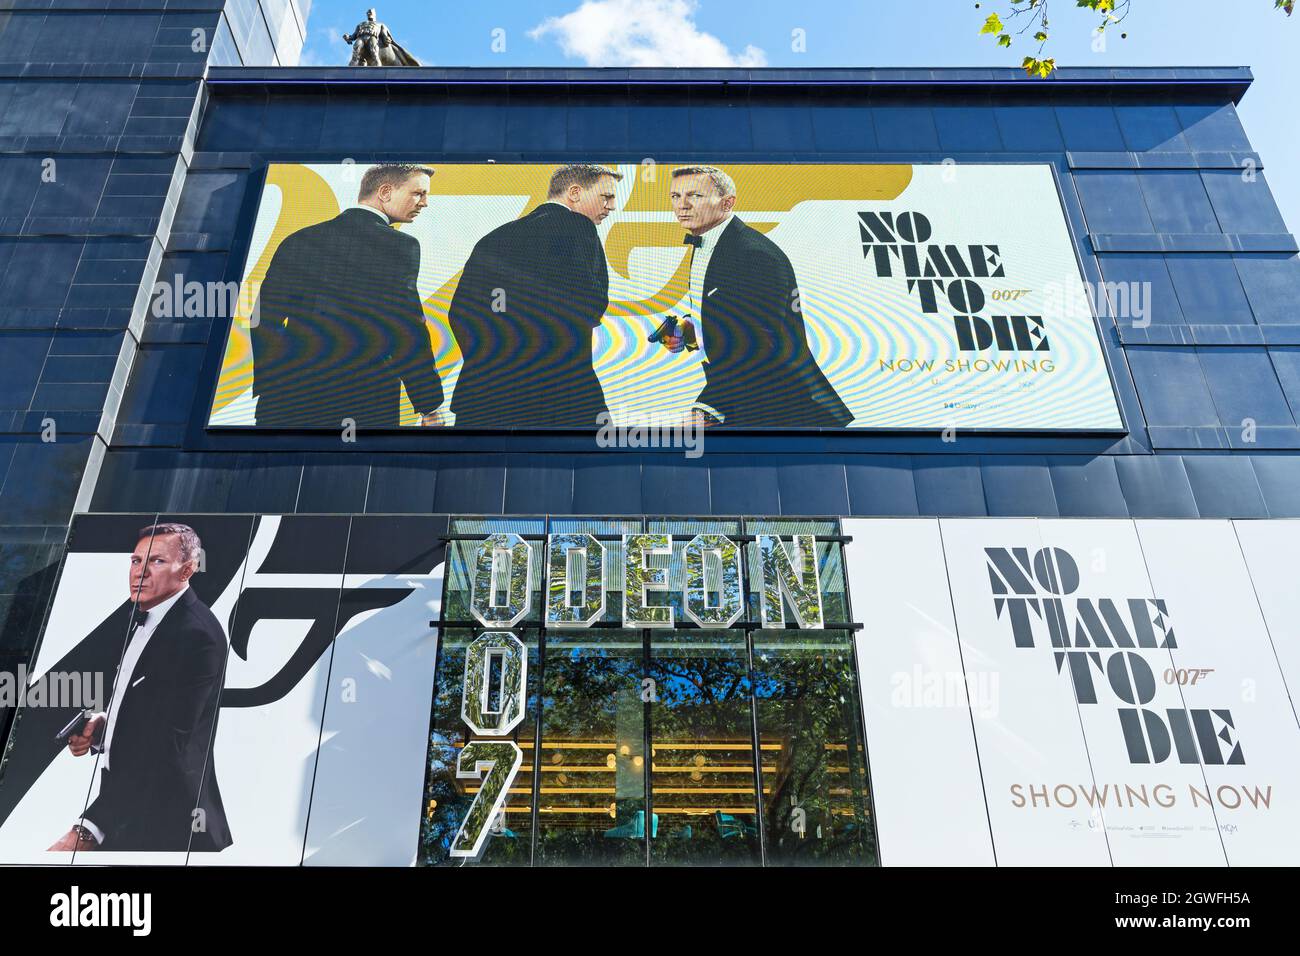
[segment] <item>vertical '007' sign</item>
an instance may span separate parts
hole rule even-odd
[[[471,576],[470,613],[487,630],[467,646],[461,716],[473,734],[458,755],[456,777],[482,783],[451,845],[451,857],[478,858],[523,761],[520,747],[505,738],[522,720],[526,703],[527,649],[517,637],[504,629],[522,622],[530,610],[533,590],[532,546],[517,534],[497,532],[478,544]],[[774,535],[756,535],[762,628],[785,627],[783,596],[789,604],[801,629],[823,629],[824,622],[814,536],[794,534],[790,550]],[[590,627],[604,613],[603,545],[590,534],[553,534],[548,539],[545,622],[548,627]],[[684,547],[683,610],[696,626],[707,629],[731,628],[743,612],[740,550],[733,541],[720,534],[699,534]],[[626,534],[621,537],[625,556],[623,626],[627,628],[674,627],[674,607],[650,602],[651,593],[669,591],[668,568],[661,565],[672,555],[671,534]]]
[[[485,737],[504,737],[523,720],[527,674],[527,650],[519,639],[509,632],[486,632],[470,643],[466,653],[462,718],[474,734]],[[452,843],[450,856],[474,858],[479,855],[495,817],[501,810],[522,762],[522,753],[517,744],[509,740],[471,740],[460,751],[457,762],[457,778],[483,781]],[[492,674],[496,669],[500,676],[496,705],[492,704]]]

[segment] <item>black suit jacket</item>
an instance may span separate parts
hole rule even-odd
[[[416,283],[420,260],[419,241],[386,225],[380,215],[354,207],[325,222],[299,230],[286,238],[275,252],[260,292],[259,322],[251,330],[258,426],[339,428],[344,418],[352,418],[359,426],[394,427],[399,424],[401,383],[418,413],[425,414],[440,407],[443,397]]]
[[[706,270],[700,314],[704,340],[706,385],[696,400],[722,412],[727,426],[802,427],[844,427],[854,418],[819,368],[807,343],[802,315],[796,307],[797,282],[792,265],[783,251],[767,237],[734,216],[719,238]]]
[[[100,793],[83,814],[105,833],[104,850],[215,851],[233,843],[216,778],[212,751],[222,687],[227,645],[224,632],[212,613],[189,588],[174,604],[153,633],[132,674],[130,685],[115,696],[111,706],[117,710],[109,755],[110,767],[101,773]],[[202,808],[205,829],[193,833],[194,809]]]
[[[604,395],[591,363],[592,330],[600,324],[608,304],[608,267],[596,229],[591,220],[557,203],[544,203],[524,217],[498,227],[478,241],[466,264],[450,308],[449,323],[465,359],[451,402],[457,426],[541,426],[597,429],[597,415],[606,409]]]

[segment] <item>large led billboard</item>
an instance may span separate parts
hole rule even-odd
[[[215,427],[362,428],[432,427],[597,429],[612,426],[699,424],[736,428],[1064,430],[1118,430],[1122,426],[1090,303],[1050,165],[695,164],[648,162],[607,167],[485,163],[428,165],[272,164],[260,197],[209,419]]]

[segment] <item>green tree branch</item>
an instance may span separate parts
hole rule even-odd
[[[1015,37],[1021,36],[1033,29],[1032,38],[1038,45],[1033,54],[1024,57],[1022,67],[1030,77],[1048,78],[1056,69],[1055,58],[1042,56],[1050,36],[1048,10],[1050,0],[1008,0],[1009,8],[1003,13],[994,12],[986,18],[979,32],[992,37],[999,46],[1011,47]],[[1101,33],[1110,27],[1123,22],[1130,13],[1133,0],[1075,0],[1075,7],[1087,9],[1100,16],[1096,32]],[[1296,0],[1274,0],[1275,9],[1283,11],[1288,17],[1293,14]],[[976,2],[975,6],[979,10],[983,4]]]

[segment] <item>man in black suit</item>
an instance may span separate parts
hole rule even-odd
[[[592,331],[600,324],[608,304],[608,266],[596,227],[614,209],[615,183],[623,174],[594,164],[561,166],[551,177],[547,200],[527,215],[492,230],[476,244],[463,271],[449,311],[449,322],[465,360],[450,404],[458,426],[497,427],[533,426],[596,429],[598,416],[606,410],[604,394],[591,363]]]
[[[705,384],[692,410],[693,422],[706,426],[720,423],[743,427],[845,427],[854,417],[818,366],[807,342],[794,270],[787,256],[774,242],[733,215],[737,188],[729,175],[713,166],[693,166],[674,169],[669,193],[673,212],[689,234],[683,239],[690,247],[690,310],[699,320],[703,339]],[[680,334],[660,340],[671,351],[680,352],[684,346]]]
[[[69,750],[78,758],[96,749],[102,755],[99,793],[80,819],[50,850],[218,851],[232,843],[215,773],[212,748],[222,688],[227,642],[218,620],[187,585],[197,567],[202,544],[190,526],[172,523],[142,529],[131,559],[130,586],[135,608],[107,711],[93,715],[68,741]]]
[[[260,292],[257,319],[251,330],[254,367],[253,391],[257,398],[256,422],[259,426],[340,428],[348,418],[361,427],[398,427],[402,385],[424,426],[444,424],[439,409],[444,400],[416,282],[420,261],[419,240],[392,228],[391,223],[411,223],[427,205],[430,168],[406,164],[383,164],[369,167],[361,179],[358,203],[331,219],[286,236],[274,254]]]

